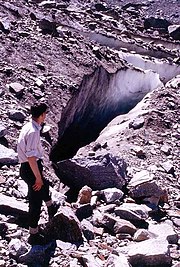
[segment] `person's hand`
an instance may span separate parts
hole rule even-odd
[[[37,179],[36,177],[36,181],[34,185],[33,184],[33,189],[34,191],[38,191],[42,188],[43,184],[43,182],[41,178],[39,178]]]

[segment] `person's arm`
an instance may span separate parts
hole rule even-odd
[[[33,186],[33,190],[35,191],[39,191],[43,185],[42,177],[40,172],[38,166],[36,159],[36,157],[34,156],[30,157],[28,157],[28,161],[31,168],[36,178],[35,183]]]

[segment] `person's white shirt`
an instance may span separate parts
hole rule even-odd
[[[40,139],[40,133],[41,127],[36,121],[32,120],[31,120],[22,127],[20,134],[18,139],[17,148],[19,163],[29,162],[28,161],[28,157],[32,157],[33,156],[37,158],[37,160],[43,158],[43,150]]]

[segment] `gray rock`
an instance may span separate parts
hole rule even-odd
[[[109,188],[102,190],[102,192],[104,199],[107,205],[108,204],[109,204],[121,199],[122,198],[124,194],[120,189],[114,188]]]
[[[115,234],[122,233],[126,233],[132,235],[136,232],[137,229],[136,228],[133,224],[128,221],[123,219],[118,219],[120,220],[117,220],[114,226],[114,232]]]
[[[5,267],[6,265],[6,261],[4,260],[0,260],[0,267]]]
[[[108,258],[104,266],[105,267],[129,267],[131,266],[128,261],[126,257],[126,256],[121,253],[121,254],[117,256],[118,255],[115,255],[111,254]]]
[[[81,257],[83,264],[83,266],[90,267],[102,267],[103,265],[99,263],[93,255],[89,253],[90,254],[82,255],[82,259]]]
[[[88,221],[89,220],[83,219],[81,223],[82,228],[83,232],[84,235],[87,240],[95,239],[94,238],[94,229],[93,225]]]
[[[118,157],[114,157],[114,156],[110,154],[106,154],[103,156],[99,156],[92,158],[75,158],[62,161],[57,163],[58,173],[61,174],[61,181],[65,184],[74,189],[80,190],[83,186],[87,185],[94,190],[99,190],[107,188],[116,187],[120,190],[126,183],[126,165],[124,161]]]
[[[38,78],[35,80],[35,84],[42,89],[44,88],[44,82],[39,78]]]
[[[129,123],[129,128],[133,128],[134,130],[137,129],[141,129],[139,128],[143,127],[144,123],[144,119],[142,116],[140,117],[135,118],[132,122]]]
[[[180,218],[172,218],[171,220],[173,221],[174,225],[180,228]]]
[[[128,252],[129,260],[130,263],[134,266],[153,267],[157,267],[161,266],[166,267],[170,267],[171,265],[171,260],[168,242],[165,240],[154,239],[150,239],[150,240],[143,241],[139,243],[135,244],[133,244]]]
[[[16,164],[18,163],[18,159],[17,154],[14,150],[6,147],[0,144],[0,164]]]
[[[144,28],[146,29],[153,28],[158,29],[156,28],[166,29],[166,31],[171,24],[170,22],[165,19],[158,18],[152,17],[145,19],[144,24]]]
[[[0,22],[0,30],[1,30],[6,33],[10,32],[10,20],[9,22],[8,18],[4,18],[6,19],[1,19]]]
[[[6,135],[7,134],[7,130],[6,127],[1,124],[0,125],[0,138]]]
[[[160,196],[164,194],[164,192],[157,184],[153,179],[153,176],[147,171],[142,171],[137,173],[136,173],[131,180],[128,185],[129,191],[129,195],[133,198],[143,198],[153,196],[157,198],[157,204],[160,197]]]
[[[40,3],[39,4],[40,7],[51,8],[57,7],[56,6],[56,1],[49,0],[45,1],[47,0],[43,1]]]
[[[28,205],[22,202],[17,200],[11,196],[10,197],[5,195],[1,193],[0,194],[0,212],[5,212],[9,214],[15,215],[19,215],[26,216],[27,218],[28,206]]]
[[[176,40],[180,40],[180,25],[170,25],[168,28],[169,35],[174,39]]]
[[[138,145],[134,146],[133,145],[132,149],[135,153],[137,157],[141,158],[145,158],[146,156],[144,151],[142,147],[140,146],[136,146]]]
[[[167,145],[163,145],[161,148],[161,151],[165,153],[163,154],[170,155],[171,149],[171,147]]]
[[[23,122],[25,120],[26,116],[24,112],[19,110],[10,110],[8,116],[9,114],[9,117],[11,120]]]
[[[55,23],[52,19],[46,18],[44,18],[40,20],[39,23],[39,28],[45,33],[56,33],[56,21]]]
[[[78,206],[76,211],[75,213],[77,217],[80,221],[85,218],[87,218],[91,216],[93,212],[93,210],[90,204],[83,204]]]
[[[173,267],[180,267],[180,263],[177,263],[172,266]]]
[[[66,242],[72,242],[70,243],[78,242],[82,242],[82,231],[80,223],[78,219],[71,208],[69,207],[60,207],[58,211],[51,221],[49,222],[44,230],[47,236],[54,239],[59,239]]]
[[[67,252],[67,251],[70,252],[76,250],[77,250],[77,249],[76,245],[68,242],[64,242],[60,240],[56,240],[57,248],[60,248],[62,251]]]
[[[148,230],[152,233],[153,233],[159,237],[159,238],[163,239],[163,238],[167,240],[170,243],[176,244],[178,241],[178,234],[174,231],[173,226],[165,222],[166,223],[155,224],[149,223],[149,225]]]
[[[27,247],[17,238],[13,239],[12,239],[8,245],[9,249],[9,252],[10,256],[16,259],[18,259],[20,255],[21,255],[27,252]]]
[[[0,97],[2,97],[5,93],[4,89],[0,87]]]
[[[145,205],[140,205],[132,203],[123,203],[122,205],[116,208],[115,209],[115,214],[119,216],[120,216],[120,218],[132,221],[136,221],[144,219],[146,220],[149,216],[148,212],[149,212],[152,210]]]
[[[24,90],[24,86],[19,83],[15,82],[14,83],[10,83],[9,85],[9,89],[13,94],[14,92],[17,97],[22,95]]]
[[[102,213],[107,213],[105,212],[112,213],[116,207],[116,204],[106,204],[108,205],[103,205],[99,207],[98,206],[98,210]]]
[[[166,172],[172,174],[174,173],[174,167],[172,162],[168,160],[168,161],[161,163],[161,165]]]
[[[133,238],[135,242],[136,241],[142,241],[147,240],[152,238],[156,238],[157,236],[157,235],[152,233],[149,231],[145,229],[138,229],[135,233]]]
[[[128,185],[128,187],[134,187],[140,184],[148,182],[153,181],[153,177],[152,174],[149,174],[151,173],[145,170],[141,170],[143,171],[137,172],[133,175],[133,177],[130,181]]]
[[[101,224],[106,228],[107,228],[111,231],[116,234],[121,233],[125,233],[133,235],[136,231],[136,227],[133,224],[126,220],[118,218],[108,214],[104,214],[102,220],[101,219]]]
[[[86,204],[91,202],[92,193],[92,189],[90,187],[86,186],[84,186],[79,192],[77,202],[80,204]]]

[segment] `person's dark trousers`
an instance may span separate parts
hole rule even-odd
[[[28,162],[24,163],[21,164],[20,169],[20,175],[23,180],[27,183],[28,187],[29,211],[29,227],[34,228],[38,227],[38,222],[40,218],[41,209],[42,205],[42,201],[49,202],[51,199],[49,191],[49,183],[43,176],[42,174],[43,168],[41,159],[37,161],[42,178],[44,184],[40,190],[38,191],[34,191],[32,187],[35,183],[35,177],[31,168]]]

